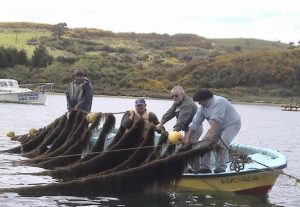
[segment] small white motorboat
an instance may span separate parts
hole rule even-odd
[[[0,79],[0,102],[18,103],[27,104],[45,104],[47,93],[47,92],[52,90],[52,85],[53,87],[54,83],[49,83],[29,84],[25,85],[34,87],[34,91],[28,88],[23,88],[19,86],[18,81],[17,81],[13,79]]]

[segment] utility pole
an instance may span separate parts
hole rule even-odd
[[[18,40],[18,33],[16,31],[16,36],[15,43],[17,46]]]
[[[15,40],[15,44],[17,48],[18,40],[18,36],[19,30],[15,30],[16,35]]]

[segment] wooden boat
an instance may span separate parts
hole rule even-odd
[[[197,190],[222,191],[238,193],[242,194],[243,193],[250,194],[263,195],[267,194],[274,184],[277,178],[282,171],[287,165],[287,162],[285,156],[277,151],[270,149],[266,148],[262,148],[254,146],[237,144],[232,144],[230,147],[232,151],[237,150],[248,155],[249,159],[249,163],[245,163],[244,168],[237,172],[237,171],[232,170],[230,166],[235,165],[231,163],[233,162],[228,163],[228,166],[225,172],[216,174],[215,173],[201,174],[195,174],[185,173],[180,181],[177,185],[180,187]]]
[[[47,92],[52,90],[52,87],[53,83],[33,84],[27,84],[27,86],[34,86],[35,88],[36,89],[32,90],[28,88],[21,88],[16,80],[12,79],[0,79],[0,102],[18,103],[27,104],[45,104],[47,93]]]
[[[282,170],[287,166],[287,162],[285,156],[279,152],[268,148],[263,148],[251,145],[231,144],[229,149],[233,152],[236,152],[241,155],[247,155],[247,160],[242,161],[233,157],[227,165],[227,170],[223,173],[208,173],[204,174],[184,173],[182,177],[175,187],[177,187],[188,190],[205,191],[212,191],[229,192],[239,194],[266,195],[273,186]],[[115,133],[111,133],[107,140],[108,144],[113,138]],[[212,153],[212,165],[214,162],[214,153]],[[92,136],[96,138],[98,133],[97,132]],[[95,143],[95,138],[90,140]],[[237,172],[234,168],[239,168]]]

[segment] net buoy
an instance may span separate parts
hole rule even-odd
[[[29,133],[30,137],[34,137],[38,135],[38,130],[37,130],[33,128],[29,130]]]
[[[97,115],[97,113],[92,113],[94,112],[90,113],[86,115],[86,119],[88,123],[94,123],[96,119]]]
[[[169,143],[174,144],[179,144],[183,143],[183,136],[181,132],[177,131],[171,131],[170,133],[169,131],[168,139]]]
[[[14,131],[11,130],[7,132],[6,136],[10,138],[14,137],[15,135]]]

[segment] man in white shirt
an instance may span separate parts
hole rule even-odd
[[[199,103],[200,105],[190,125],[189,126],[189,130],[187,136],[186,143],[192,142],[192,136],[194,132],[202,123],[205,119],[209,122],[210,126],[204,137],[201,141],[207,140],[213,143],[217,143],[219,145],[216,149],[217,154],[216,161],[216,167],[213,173],[218,173],[225,172],[226,168],[226,164],[229,159],[229,153],[228,149],[231,142],[238,133],[240,129],[241,125],[241,117],[230,102],[226,98],[219,96],[213,95],[213,93],[206,89],[201,89],[194,94],[193,99],[194,101]],[[211,153],[206,153],[201,159],[199,173],[211,173],[211,163],[210,161]]]

